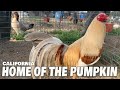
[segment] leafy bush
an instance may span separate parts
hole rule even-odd
[[[116,36],[120,35],[120,28],[116,28],[118,29],[113,29],[112,32],[109,32],[108,35],[116,35]]]
[[[11,34],[11,38],[18,40],[24,40],[25,33],[20,33],[19,35],[15,34]]]
[[[54,34],[61,34],[66,31],[59,30],[55,30],[49,33]]]
[[[68,45],[73,43],[75,41],[81,37],[79,36],[81,36],[79,31],[76,30],[66,31],[57,30],[57,31],[50,32],[53,34],[62,41],[66,44],[68,44]]]

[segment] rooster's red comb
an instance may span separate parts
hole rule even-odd
[[[104,22],[105,21],[108,19],[108,15],[107,15],[104,13],[99,13],[97,16],[97,20]]]

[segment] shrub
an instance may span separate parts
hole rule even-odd
[[[81,37],[79,36],[81,36],[79,31],[75,30],[67,31],[55,30],[57,31],[50,32],[53,34],[62,41],[66,44],[68,44],[68,45],[73,43],[75,41]]]
[[[120,35],[120,28],[116,28],[118,29],[113,29],[112,32],[109,32],[108,35],[116,35],[116,36]]]
[[[15,34],[11,34],[11,38],[18,40],[24,40],[25,33],[20,33],[19,35]]]

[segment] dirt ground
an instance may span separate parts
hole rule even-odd
[[[2,62],[5,61],[15,61],[13,62],[18,61],[28,61],[30,51],[32,47],[32,43],[31,42],[21,41],[16,41],[18,42],[12,41],[0,41],[0,75],[2,70]],[[111,36],[113,37],[110,36],[106,38],[105,42],[115,46],[120,50],[120,35],[119,37],[114,36],[116,37]],[[82,77],[79,79],[90,79],[88,78],[93,79],[120,79],[120,69],[118,72],[118,76],[116,77],[88,77],[82,78]],[[0,76],[0,79],[31,79],[31,77],[4,77],[3,78],[1,74]],[[101,61],[97,61],[99,62],[94,65],[96,66],[110,66],[110,64],[108,64],[100,60]],[[117,41],[118,39],[119,41]]]

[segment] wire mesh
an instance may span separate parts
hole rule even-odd
[[[71,11],[71,15],[70,16],[69,15],[69,11],[64,11],[64,16],[62,18],[60,23],[56,21],[56,20],[55,16],[54,11],[23,11],[25,12],[21,11],[18,11],[18,12],[20,16],[19,20],[23,22],[24,23],[33,23],[35,24],[34,31],[39,31],[48,32],[54,30],[72,30],[81,28],[79,26],[83,23],[79,22],[78,21],[77,25],[74,25],[73,23],[73,19],[72,21],[73,17],[72,16],[75,11]],[[77,10],[77,17],[79,20],[79,13]],[[69,19],[68,16],[70,17]],[[71,17],[71,21],[70,19]]]

